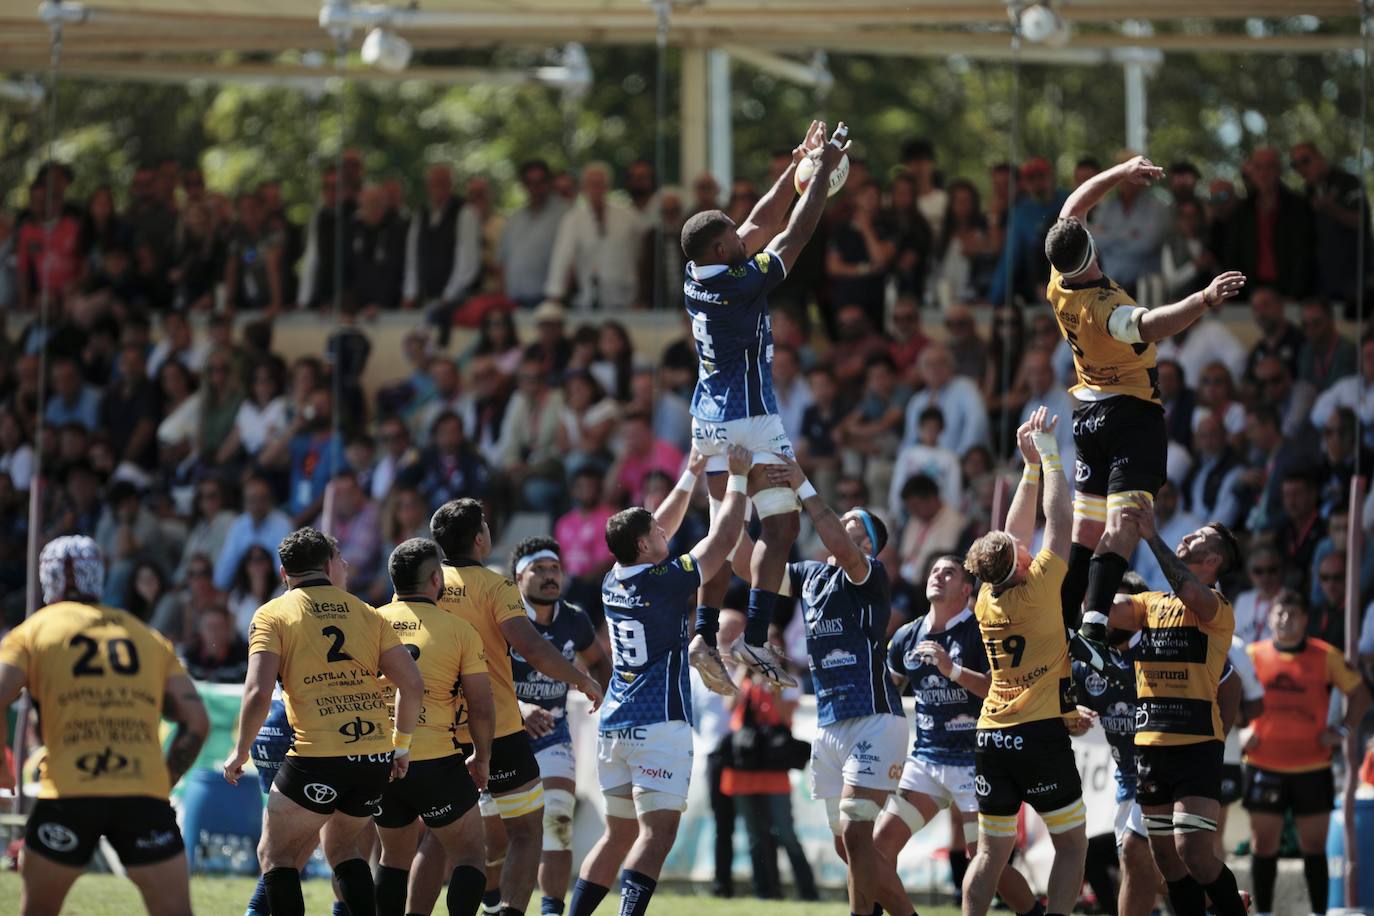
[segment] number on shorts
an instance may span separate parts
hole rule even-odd
[[[329,637],[333,640],[327,654],[327,662],[334,662],[353,661],[352,657],[343,650],[345,637],[343,631],[335,626],[329,626],[322,629],[322,635]]]
[[[1013,635],[1002,640],[1000,646],[1002,654],[1011,656],[1011,662],[1009,666],[1013,668],[1020,666],[1026,645],[1025,637],[1018,635]],[[988,657],[994,670],[1000,670],[998,644],[996,640],[988,639],[986,643]]]
[[[648,661],[648,654],[643,623],[636,620],[622,620],[612,622],[612,647],[613,661],[616,667],[638,667]]]
[[[715,360],[713,342],[707,330],[707,325],[705,316],[699,313],[692,316],[692,334],[699,344],[700,356],[708,360]]]
[[[132,675],[138,673],[140,665],[136,647],[130,639],[120,637],[108,640],[105,645],[106,655],[111,669],[119,674]],[[87,636],[78,634],[72,638],[71,644],[82,647],[83,651],[71,670],[74,677],[102,675],[105,671],[96,661],[101,646],[97,640]]]

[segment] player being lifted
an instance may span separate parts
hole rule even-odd
[[[568,685],[543,674],[512,652],[512,668],[516,694],[521,703],[527,731],[535,734],[532,744],[544,788],[543,848],[539,868],[542,914],[562,914],[571,874],[573,821],[575,812],[575,764],[572,741],[566,716]],[[570,663],[578,658],[602,687],[608,683],[611,665],[596,636],[595,628],[587,614],[576,606],[562,600],[563,582],[560,545],[549,537],[533,537],[519,542],[512,553],[512,574],[524,600],[527,614],[537,630]]]
[[[307,526],[288,535],[277,548],[287,592],[257,609],[250,626],[249,661],[235,747],[223,766],[225,779],[237,785],[254,741],[268,713],[275,682],[280,678],[294,740],[269,793],[261,862],[272,916],[305,916],[299,864],[302,849],[312,845],[328,822],[322,843],[341,896],[353,916],[375,913],[373,877],[357,848],[357,838],[366,827],[390,780],[406,776],[412,739],[419,716],[424,686],[419,670],[387,620],[344,589],[348,568],[333,538]],[[395,723],[389,722],[379,672],[396,688]]]
[[[1156,864],[1168,884],[1168,895],[1177,916],[1203,916],[1206,896],[1217,916],[1242,916],[1246,911],[1233,874],[1217,854],[1214,837],[1217,825],[1225,731],[1216,698],[1235,626],[1231,604],[1214,586],[1239,560],[1237,540],[1225,526],[1215,521],[1184,537],[1175,550],[1168,547],[1156,532],[1152,505],[1142,493],[1121,510],[1122,523],[1147,544],[1174,591],[1135,594],[1113,606],[1110,621],[1113,628],[1142,633],[1135,651],[1137,795]]]
[[[981,916],[987,912],[995,885],[1016,843],[1017,814],[1023,802],[1035,809],[1046,823],[1055,852],[1048,883],[1048,913],[1068,916],[1082,886],[1087,845],[1080,779],[1064,716],[1073,712],[1070,659],[1059,598],[1066,567],[1072,513],[1068,484],[1062,474],[1054,425],[1042,406],[1030,418],[1029,443],[1018,437],[1026,463],[1003,530],[981,536],[969,550],[965,567],[983,582],[974,609],[991,667],[991,686],[983,703],[975,739],[976,792],[979,800],[979,844],[963,885],[963,913]],[[1035,529],[1037,496],[1044,473],[1044,546],[1033,559],[1028,551]]]
[[[775,452],[790,456],[793,448],[783,427],[772,387],[773,343],[766,296],[781,283],[814,232],[827,202],[829,175],[845,155],[847,127],[840,122],[834,139],[827,143],[825,124],[814,121],[801,145],[793,151],[793,161],[739,227],[721,210],[707,210],[689,218],[682,229],[681,242],[686,259],[684,297],[699,358],[699,375],[691,403],[694,442],[708,458],[708,483],[714,512],[724,493],[725,452],[728,445],[740,445],[751,451],[755,465],[749,474],[750,492],[761,523],[760,539],[751,556],[751,585],[745,633],[735,649],[736,658],[776,684],[796,686],[782,659],[766,642],[788,554],[799,533],[800,517],[795,493],[770,481],[761,466],[776,462]],[[725,569],[702,590],[701,600],[690,657],[709,689],[732,695],[736,690],[714,649],[719,606],[729,582],[730,571]],[[805,155],[816,159],[816,171],[784,227],[784,219],[792,202],[795,168]]]
[[[1072,352],[1078,381],[1069,391],[1079,403],[1072,420],[1076,454],[1073,540],[1061,597],[1065,623],[1072,628],[1083,614],[1079,636],[1070,643],[1074,655],[1100,671],[1112,671],[1106,660],[1107,616],[1138,540],[1133,529],[1121,522],[1121,511],[1137,497],[1150,501],[1165,478],[1167,437],[1157,375],[1155,342],[1184,331],[1212,308],[1237,295],[1247,279],[1234,270],[1217,276],[1205,289],[1173,304],[1146,310],[1103,272],[1087,222],[1088,213],[1110,190],[1123,181],[1144,185],[1163,176],[1164,171],[1139,155],[1087,180],[1070,195],[1046,237],[1045,251],[1052,268],[1046,296]]]
[[[20,860],[22,888],[17,911],[22,916],[44,916],[60,913],[69,889],[84,871],[102,835],[109,841],[152,916],[191,916],[185,847],[167,794],[195,760],[210,728],[207,715],[196,689],[167,640],[127,612],[98,604],[105,570],[98,546],[87,536],[64,536],[47,543],[39,555],[39,574],[45,605],[0,641],[0,746],[6,745],[6,710],[26,686],[40,715],[40,731],[46,752],[40,767],[38,797],[29,815]],[[163,715],[178,727],[164,758],[158,731]],[[14,789],[10,766],[0,766],[0,787]]]
[[[584,861],[569,907],[570,916],[589,916],[605,897],[622,863],[620,916],[642,916],[647,910],[663,863],[674,843],[682,811],[686,809],[693,754],[691,693],[687,658],[688,622],[697,588],[725,564],[741,533],[748,503],[746,476],[752,460],[748,450],[735,444],[726,451],[729,476],[725,497],[707,535],[687,554],[669,559],[668,542],[679,527],[696,484],[696,475],[689,469],[654,514],[640,506],[621,511],[606,522],[606,542],[617,562],[604,579],[602,594],[611,641],[613,673],[598,729],[598,779],[605,798],[606,832]]]
[[[412,538],[397,546],[389,558],[388,569],[398,600],[377,609],[418,664],[424,683],[424,696],[410,754],[412,763],[405,779],[388,784],[374,818],[382,846],[375,892],[378,916],[396,916],[423,911],[416,900],[408,904],[408,879],[423,824],[444,850],[449,876],[446,904],[449,916],[471,916],[480,905],[486,883],[483,829],[477,806],[478,790],[487,784],[494,716],[484,648],[475,630],[466,622],[438,607],[437,601],[445,586],[440,549],[431,539]],[[470,757],[461,750],[456,731],[460,721],[466,724],[473,749]]]

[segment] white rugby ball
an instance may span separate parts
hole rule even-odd
[[[794,184],[798,194],[803,194],[816,170],[817,160],[807,155],[798,164],[794,174]],[[828,195],[833,196],[842,188],[847,179],[850,167],[849,159],[846,153],[830,174],[829,179]]]

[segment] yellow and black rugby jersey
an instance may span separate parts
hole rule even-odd
[[[1137,702],[1135,742],[1138,746],[1175,746],[1225,739],[1216,698],[1234,627],[1234,611],[1229,601],[1214,589],[1218,602],[1217,615],[1204,623],[1173,593],[1151,592],[1130,596],[1130,602],[1140,624],[1141,638],[1135,651]]]
[[[381,654],[402,644],[386,619],[368,604],[323,579],[305,582],[259,608],[250,623],[249,653],[271,652],[280,656],[280,675],[288,720],[295,732],[291,753],[303,757],[330,757],[389,753],[392,747],[391,727],[379,675]]]
[[[523,723],[515,693],[508,645],[499,625],[509,619],[525,617],[526,613],[522,597],[513,581],[469,559],[444,563],[444,592],[439,601],[439,606],[470,624],[480,637],[486,653],[488,673],[495,706],[495,737],[499,738],[523,729]],[[465,743],[471,742],[466,727],[460,725],[458,738]]]
[[[1128,344],[1118,340],[1109,333],[1108,320],[1118,307],[1137,307],[1135,302],[1117,283],[1105,278],[1083,288],[1068,287],[1058,271],[1052,270],[1046,294],[1062,333],[1072,349],[1078,383],[1070,388],[1070,393],[1089,392],[1082,400],[1092,400],[1114,395],[1126,395],[1161,405],[1156,364],[1156,349],[1153,343]]]
[[[159,733],[167,678],[186,673],[168,641],[132,615],[116,608],[62,601],[39,610],[0,641],[0,662],[21,670],[38,710],[45,755],[41,763],[39,799],[93,796],[147,796],[166,800],[171,787]]]
[[[1032,560],[1025,583],[996,593],[989,583],[981,586],[974,609],[990,666],[991,684],[978,721],[978,728],[1004,728],[1062,716],[1074,708],[1071,690],[1071,668],[1061,607],[1060,588],[1068,567],[1064,560],[1049,550],[1043,550]]]
[[[486,655],[480,638],[471,625],[426,599],[410,599],[389,604],[377,609],[416,661],[424,681],[424,698],[418,726],[413,738],[411,758],[417,761],[449,756],[458,751],[458,724],[466,721],[466,710],[461,687],[460,676],[487,672]],[[394,723],[394,687],[386,685],[384,690],[391,717]]]

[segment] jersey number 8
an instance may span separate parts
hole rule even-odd
[[[615,667],[638,667],[648,661],[648,652],[643,623],[636,620],[624,620],[612,622],[612,654]]]

